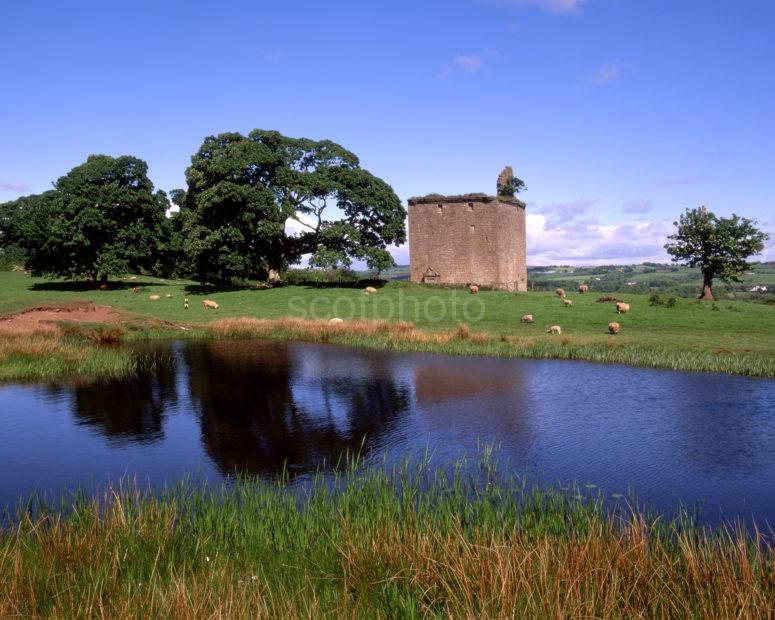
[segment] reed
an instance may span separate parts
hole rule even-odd
[[[598,495],[581,494],[578,489],[543,489],[504,472],[485,458],[474,464],[462,462],[444,471],[421,461],[392,468],[353,466],[325,478],[320,476],[305,484],[240,478],[217,488],[185,481],[156,495],[131,485],[108,490],[100,501],[79,496],[64,511],[26,503],[16,512],[13,524],[0,531],[0,617],[166,617],[170,618],[341,617],[387,618],[400,617],[766,617],[775,613],[775,576],[771,541],[740,529],[699,529],[682,516],[670,521],[626,507],[606,511]]]
[[[138,361],[129,350],[113,346],[97,346],[96,343],[112,343],[117,337],[116,330],[101,330],[94,332],[85,332],[81,335],[65,334],[49,331],[19,334],[7,333],[0,333],[0,381],[34,381],[61,378],[123,377],[133,373],[138,368]]]
[[[204,328],[212,338],[269,338],[329,343],[341,345],[395,351],[429,352],[460,355],[479,355],[549,359],[583,360],[601,363],[622,364],[676,370],[722,372],[758,377],[775,377],[775,357],[741,353],[730,354],[700,349],[682,349],[623,341],[610,338],[604,340],[583,337],[517,336],[492,334],[484,331],[473,331],[467,324],[461,324],[455,329],[437,332],[430,332],[419,329],[409,322],[392,322],[377,320],[354,320],[332,325],[324,320],[292,319],[255,319],[244,317],[213,321]]]

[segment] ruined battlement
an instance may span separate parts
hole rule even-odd
[[[525,220],[525,203],[509,195],[490,196],[482,193],[449,196],[434,194],[409,199],[410,278],[412,282],[443,285],[475,285],[513,291],[527,291]],[[498,176],[496,192],[508,191],[514,173],[507,166]]]

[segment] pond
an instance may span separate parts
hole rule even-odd
[[[344,451],[371,453],[375,459],[397,462],[430,449],[434,463],[447,464],[464,455],[476,456],[483,445],[495,444],[505,467],[542,481],[595,485],[610,497],[631,492],[654,509],[672,511],[680,504],[700,508],[704,522],[737,516],[775,524],[775,381],[722,375],[678,372],[576,362],[392,353],[299,343],[223,340],[152,344],[160,363],[131,379],[80,385],[0,385],[0,507],[15,503],[20,496],[77,488],[92,489],[126,476],[157,487],[185,476],[220,481],[236,471],[272,478],[285,467],[302,476],[335,462]]]

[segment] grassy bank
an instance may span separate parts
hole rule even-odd
[[[368,321],[356,320],[333,326],[326,322],[296,319],[263,320],[244,318],[218,320],[208,325],[206,332],[212,338],[266,338],[325,343],[382,350],[443,353],[457,355],[477,355],[547,359],[581,360],[678,370],[724,372],[757,377],[775,377],[775,356],[744,354],[723,354],[717,351],[683,350],[667,346],[643,345],[611,337],[597,340],[586,337],[526,337],[507,335],[497,336],[485,331],[474,331],[466,324],[460,324],[456,329],[440,332],[429,332],[421,330],[406,322]]]
[[[444,289],[393,282],[366,297],[361,289],[291,286],[264,290],[250,289],[222,290],[200,287],[191,282],[162,280],[141,277],[138,281],[119,283],[107,290],[93,290],[77,284],[36,280],[22,273],[0,273],[0,315],[47,302],[82,300],[111,306],[130,315],[199,326],[211,334],[256,335],[313,340],[384,349],[585,360],[686,370],[725,372],[775,378],[775,306],[742,302],[700,303],[692,299],[679,298],[674,305],[652,305],[646,295],[621,295],[632,306],[629,314],[617,315],[611,303],[598,303],[595,290],[586,295],[567,292],[575,305],[567,309],[553,292],[513,293],[483,290],[475,297],[462,290]],[[378,329],[376,334],[364,333],[362,328],[330,330],[306,322],[318,318],[320,324],[332,316],[344,317],[347,326],[362,320],[414,325],[411,334],[404,327]],[[260,325],[235,327],[227,321],[243,317],[259,320]],[[621,323],[621,333],[614,338],[606,332],[610,321]],[[449,337],[465,322],[473,337]],[[547,335],[547,325],[561,325],[562,337]],[[203,299],[218,301],[218,310],[204,310]],[[533,314],[535,323],[520,323],[522,314]],[[298,320],[308,326],[296,329],[288,319]],[[182,307],[185,297],[191,302],[188,311]],[[165,335],[184,336],[179,330]],[[228,328],[217,327],[226,319]],[[151,294],[161,297],[150,301]]]
[[[97,346],[92,339],[85,335],[45,333],[33,334],[0,334],[0,381],[37,381],[58,378],[79,377],[83,378],[104,377],[123,377],[135,372],[138,366],[139,360],[126,350],[115,347]],[[100,334],[99,330],[94,330],[93,334]]]
[[[422,617],[767,617],[775,611],[775,584],[771,544],[738,532],[699,530],[680,522],[668,522],[625,509],[607,513],[597,497],[580,495],[577,490],[529,490],[521,480],[499,474],[486,460],[474,468],[459,467],[445,477],[421,463],[388,473],[379,470],[349,471],[332,484],[320,480],[300,493],[280,483],[241,480],[231,486],[209,491],[183,484],[160,497],[127,490],[107,494],[105,502],[81,501],[64,517],[60,512],[34,516],[22,509],[18,523],[0,532],[0,617],[163,617],[167,618]]]

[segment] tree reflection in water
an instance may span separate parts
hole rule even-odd
[[[147,353],[150,370],[141,372],[130,379],[108,380],[65,388],[50,387],[50,395],[67,394],[71,400],[71,409],[78,425],[90,427],[116,443],[149,443],[161,440],[164,436],[164,422],[168,411],[176,406],[178,399],[176,387],[177,368],[174,358],[161,350]]]
[[[315,359],[310,359],[310,350],[320,353],[325,347],[314,348],[275,343],[268,344],[254,341],[208,341],[186,349],[185,356],[189,370],[189,388],[193,404],[201,420],[202,441],[208,454],[223,473],[244,472],[272,476],[286,464],[291,472],[312,472],[324,462],[333,464],[346,452],[358,452],[364,440],[366,449],[379,446],[381,436],[391,431],[409,408],[409,388],[398,384],[390,374],[373,366],[382,364],[373,355],[353,353],[346,377],[334,371],[336,364],[334,357],[342,358],[342,350],[334,350]]]

